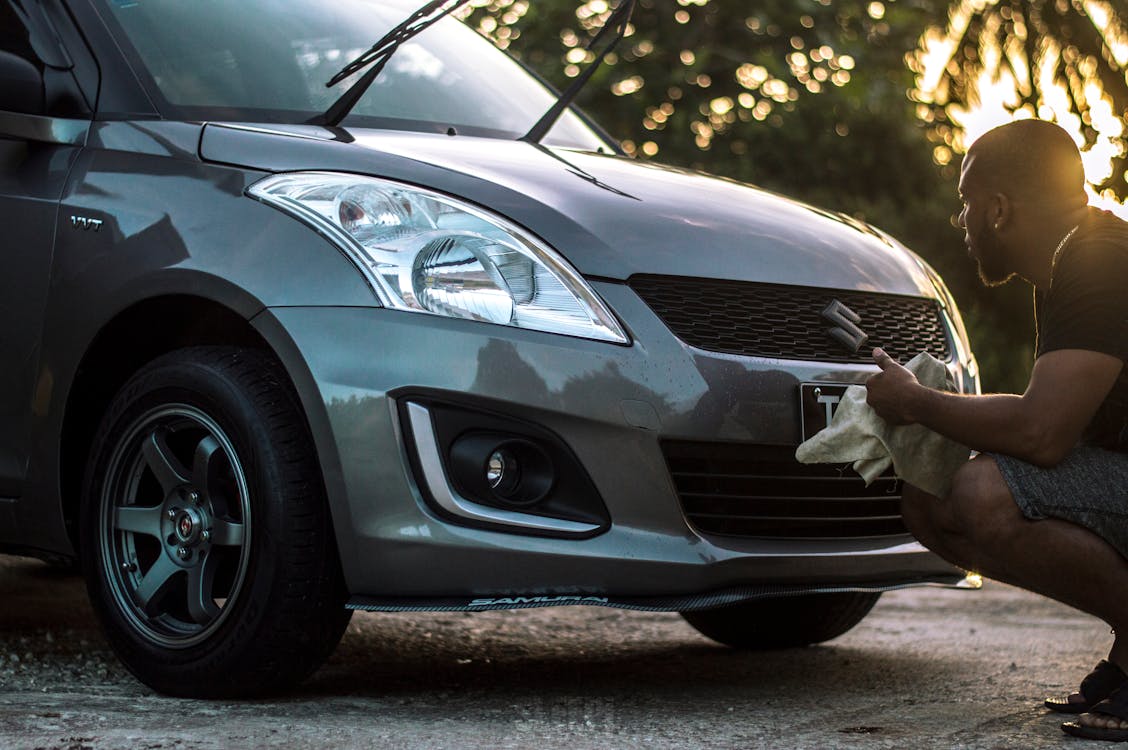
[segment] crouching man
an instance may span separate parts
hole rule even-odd
[[[867,381],[868,403],[890,424],[919,423],[981,452],[957,472],[949,497],[938,498],[906,486],[901,507],[906,525],[922,544],[956,565],[1061,601],[1104,620],[1117,633],[1107,660],[1100,662],[1072,696],[1045,701],[1048,709],[1083,715],[1061,727],[1070,734],[1095,739],[1128,741],[1128,392],[1128,223],[1087,205],[1080,152],[1066,132],[1048,122],[1026,120],[996,128],[972,144],[962,164],[959,188],[963,207],[959,220],[970,256],[977,261],[982,282],[993,287],[1018,276],[1034,287],[1037,340],[1036,361],[1023,395],[957,395],[927,388],[878,348],[873,354],[882,371]]]

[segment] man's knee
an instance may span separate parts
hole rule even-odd
[[[999,542],[1017,529],[1022,517],[994,460],[987,455],[968,462],[955,475],[950,492],[946,498],[937,498],[911,486],[906,486],[902,497],[901,510],[906,527],[924,545],[939,552],[972,548]]]
[[[909,532],[928,548],[934,548],[938,543],[947,499],[938,498],[911,485],[905,484],[902,491],[901,506],[902,519]]]
[[[994,459],[989,456],[980,456],[966,463],[955,475],[950,493],[947,499],[948,511],[945,516],[944,533],[957,536],[980,547],[1004,543],[1021,530],[1025,520],[1014,499]]]

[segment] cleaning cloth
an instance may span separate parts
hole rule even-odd
[[[898,426],[888,425],[866,402],[867,391],[864,386],[855,385],[847,388],[829,425],[801,444],[796,451],[796,459],[803,463],[853,463],[854,470],[864,479],[867,486],[891,465],[897,475],[907,482],[935,496],[943,497],[948,494],[954,474],[971,456],[968,448],[919,424]],[[952,391],[954,387],[944,363],[922,351],[905,365],[917,378],[920,383],[928,387]]]

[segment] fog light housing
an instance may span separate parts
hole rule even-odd
[[[555,474],[552,462],[543,450],[531,440],[487,432],[473,432],[460,436],[451,446],[450,455],[452,479],[470,495],[492,499],[503,505],[524,507],[534,505],[545,498],[553,486]]]
[[[407,389],[388,393],[397,403],[409,461],[423,500],[439,516],[449,523],[528,535],[579,539],[593,537],[611,528],[610,514],[582,463],[558,434],[542,425],[504,414],[493,402],[471,400],[462,395]]]

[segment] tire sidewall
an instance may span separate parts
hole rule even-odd
[[[105,628],[109,640],[127,667],[139,678],[162,691],[177,694],[185,683],[196,683],[193,672],[204,678],[237,665],[262,633],[275,590],[285,582],[278,579],[277,540],[285,538],[284,514],[269,506],[279,501],[267,488],[279,486],[279,461],[259,406],[239,389],[221,369],[175,355],[157,360],[133,377],[114,399],[94,441],[85,477],[80,522],[82,561],[91,601]],[[201,643],[181,648],[160,647],[138,632],[128,616],[117,605],[102,562],[100,523],[105,510],[102,502],[113,503],[117,498],[103,498],[108,479],[104,469],[128,429],[146,414],[159,407],[180,403],[200,410],[212,418],[229,439],[244,470],[250,505],[250,548],[243,581],[235,600],[226,604],[223,622]],[[272,398],[289,397],[280,383]]]

